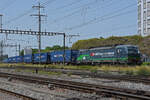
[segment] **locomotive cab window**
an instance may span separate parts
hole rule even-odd
[[[126,54],[126,52],[125,48],[118,48],[116,52],[118,53],[116,54]]]
[[[121,51],[121,49],[117,49],[117,53],[120,53]]]
[[[136,47],[128,47],[128,53],[131,54],[138,54],[139,52],[138,48]]]

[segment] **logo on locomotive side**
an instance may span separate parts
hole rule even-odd
[[[110,55],[114,55],[116,53],[112,52],[107,52],[103,53],[91,53],[90,56],[99,56]]]

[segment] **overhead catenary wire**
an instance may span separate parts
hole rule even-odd
[[[58,10],[61,10],[65,8],[76,4],[81,2],[82,1],[84,0],[76,0],[72,2],[63,6],[57,8],[52,11]]]
[[[70,13],[64,16],[57,18],[50,22],[51,24],[55,24],[59,22],[65,20],[63,19],[67,19],[67,18],[72,16],[82,11],[83,8],[86,7],[90,6],[98,2],[99,1],[95,0],[93,1],[88,3],[81,6],[77,8],[77,10]],[[109,2],[111,4],[107,4],[106,7],[110,6],[110,5],[114,3],[112,2],[111,3]],[[95,10],[97,10],[96,8]],[[116,0],[116,1],[117,1],[118,0]],[[112,1],[112,0],[111,0],[111,1]]]
[[[15,17],[11,19],[6,22],[5,21],[5,25],[10,23],[19,19],[32,12],[33,11],[32,8],[27,11],[21,14],[20,15]]]
[[[10,24],[10,23],[20,19],[25,16],[28,15],[28,14],[33,12],[34,11],[31,7],[30,9],[19,15],[5,22],[5,26],[6,24]],[[42,3],[42,5],[46,5],[47,6],[57,0],[53,0],[53,2],[50,0],[45,1],[47,2]],[[50,3],[50,1],[51,1],[51,2]]]
[[[62,31],[71,30],[83,27],[84,26],[86,26],[93,23],[99,23],[97,22],[102,21],[110,19],[115,18],[119,16],[121,16],[125,14],[129,14],[137,10],[135,9],[136,10],[131,10],[124,12],[121,11],[123,11],[129,8],[130,7],[137,6],[134,4],[130,4],[132,5],[129,5],[120,9],[110,13],[106,14],[106,15],[94,18],[84,23],[79,24],[68,28],[66,28],[60,31]],[[116,14],[117,12],[118,14],[114,15],[111,14],[115,14],[115,12]],[[119,13],[118,12],[121,12],[122,13]]]
[[[8,0],[10,1],[6,3],[5,2],[4,7],[1,8],[0,11],[4,11],[5,10],[17,1],[18,0],[10,0],[12,1]]]
[[[122,16],[126,14],[126,15],[132,13],[136,11],[137,10],[131,10],[129,11],[115,15],[107,17],[100,19],[96,19],[96,18],[92,20],[91,20],[88,22],[81,24],[68,28],[64,29],[67,30],[72,30],[86,26],[90,24],[97,23],[101,21],[112,19],[117,17]]]
[[[22,18],[23,17],[28,14],[33,12],[33,9],[32,8],[19,15],[5,22],[5,25],[15,21]],[[40,5],[45,6],[47,6],[52,3],[56,1],[57,0],[54,0],[50,1],[52,0],[48,0]]]
[[[102,32],[105,33],[112,33],[112,32],[124,29],[131,28],[133,28],[137,25],[135,24],[131,24],[129,25],[128,25],[116,27],[106,32]],[[83,34],[79,36],[82,37],[92,35],[98,35],[103,33],[101,32],[99,33],[95,33]]]
[[[52,10],[53,11],[53,12],[51,12],[52,13],[54,14],[53,15],[55,14],[53,13],[54,12],[54,10],[56,14],[58,12],[55,10],[61,10],[65,8],[69,7],[81,2],[83,0],[76,0],[78,1],[74,1],[70,3],[65,5]],[[50,22],[50,24],[54,24],[59,21],[61,21],[61,20],[73,15],[79,12],[80,12],[80,10],[76,10],[78,11],[75,11],[71,13],[70,13],[67,15],[57,18]],[[91,2],[90,2],[79,7],[78,7],[74,9],[79,9],[84,7],[82,6],[87,6],[93,3],[93,1]],[[98,0],[94,0],[94,2],[95,4],[95,1],[98,2]],[[47,25],[49,25],[48,22]],[[71,10],[70,8],[69,10]]]
[[[47,6],[52,3],[58,0],[48,0],[40,5],[45,6]]]
[[[33,10],[32,8],[28,10],[18,16],[15,17],[11,19],[4,23],[7,24],[8,24],[19,19],[20,19],[25,16],[34,11]],[[42,3],[42,5],[46,5],[47,6],[52,3],[55,1],[57,0],[53,0],[54,1],[52,2],[52,0],[48,0],[46,2]]]
[[[88,3],[81,6],[77,8],[77,10],[70,13],[64,16],[54,19],[51,23],[52,25],[52,23],[55,24],[57,22],[62,21],[62,20],[72,16],[77,13],[81,11],[83,8],[96,3],[97,2],[99,1],[95,0],[93,1]]]
[[[57,0],[53,0],[53,2],[55,1]],[[95,22],[96,21],[92,22],[95,23]],[[66,16],[65,18],[67,18]],[[84,23],[86,23],[85,21]],[[50,1],[49,0],[49,2],[50,2]],[[46,2],[46,4],[47,4],[47,3]],[[109,19],[109,18],[108,17],[108,19]],[[110,17],[110,19],[111,19],[111,18]],[[18,19],[17,18],[17,20],[18,20]],[[89,22],[89,24],[90,24],[90,23]],[[85,26],[86,26],[86,25],[85,24]],[[82,25],[82,27],[83,27],[83,26]],[[75,29],[76,29],[76,28],[75,27]],[[72,29],[71,28],[71,30],[72,30]]]

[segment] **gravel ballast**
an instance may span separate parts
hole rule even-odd
[[[8,81],[4,78],[0,78],[0,88],[4,89],[17,93],[25,95],[30,97],[35,98],[39,100],[76,100],[78,99],[70,99],[73,98],[80,98],[79,100],[112,100],[112,97],[111,99],[109,98],[104,98],[99,96],[95,94],[83,93],[76,91],[69,90],[65,89],[55,88],[54,90],[50,90],[46,87],[48,86],[38,84],[28,83],[16,80]],[[16,100],[18,100],[17,98]]]
[[[81,82],[95,84],[100,85],[111,86],[120,88],[124,88],[137,90],[150,91],[150,85],[148,85],[141,83],[127,82],[121,81],[117,81],[105,79],[95,78],[83,78],[79,76],[73,75],[70,76],[62,74],[60,75],[41,75],[30,72],[17,72],[14,70],[1,69],[0,71],[5,72],[13,73],[15,74],[28,75],[40,77],[45,77],[57,79],[66,80]],[[38,92],[37,93],[37,89],[35,93],[31,93],[31,97],[32,96],[39,98],[42,97],[41,100],[43,99],[44,100],[66,100],[65,96],[66,97],[69,98],[78,97],[84,100],[102,100],[102,98],[98,96],[97,96],[94,94],[90,94],[82,93],[74,91],[62,89],[57,89],[53,91],[46,90],[45,87],[42,86],[37,84],[36,85],[34,84],[30,84],[30,85],[27,83],[29,87],[25,89],[30,90],[32,89],[30,87],[39,88]],[[25,86],[20,85],[22,86],[18,86],[19,90],[16,91],[24,91],[26,90],[21,88]],[[43,87],[44,90],[43,91],[47,93],[49,94],[46,94],[42,92],[41,93]],[[62,94],[60,95],[64,97],[59,97],[58,98],[58,94],[59,95]],[[104,100],[109,100],[108,98],[104,98]],[[52,96],[48,97],[45,96],[49,95],[52,94],[50,95]],[[48,98],[54,98],[56,99],[46,99]],[[31,91],[26,92],[29,94],[30,92]],[[53,94],[57,95],[57,96],[56,96],[52,95]],[[0,87],[2,86],[0,82]],[[10,88],[13,90],[13,89],[11,86]],[[113,98],[109,99],[112,100],[112,99]]]
[[[66,80],[81,82],[94,84],[103,85],[109,86],[113,86],[121,88],[124,88],[137,90],[150,91],[150,85],[148,85],[141,83],[128,82],[122,81],[118,81],[105,79],[97,78],[83,78],[79,76],[73,75],[69,76],[65,74],[57,75],[41,75],[30,72],[21,72],[23,71],[19,72],[14,71],[16,70],[1,69],[0,70],[0,71],[5,72],[13,73],[15,74],[28,75],[40,77],[44,77],[57,79]]]

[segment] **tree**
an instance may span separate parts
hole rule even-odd
[[[21,50],[20,55],[20,56],[24,56],[24,50]]]
[[[58,45],[55,45],[51,48],[54,50],[61,50],[62,48],[62,47]]]
[[[38,53],[38,49],[32,49],[32,53],[35,54],[33,53]]]

